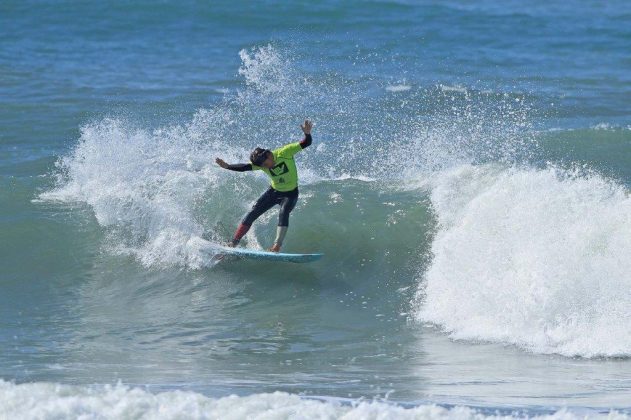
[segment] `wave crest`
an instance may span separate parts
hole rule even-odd
[[[439,325],[457,339],[492,341],[516,345],[534,352],[586,357],[631,355],[631,296],[627,293],[631,287],[631,200],[625,188],[596,174],[577,175],[550,168],[545,170],[466,166],[439,176],[431,194],[432,206],[438,219],[439,227],[431,247],[433,258],[429,269],[424,273],[418,295],[421,302],[417,314],[418,320]]]

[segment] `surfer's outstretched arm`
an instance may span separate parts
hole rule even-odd
[[[311,131],[313,124],[310,120],[305,120],[305,121],[302,125],[301,123],[301,128],[303,131],[305,135],[302,141],[299,142],[300,145],[302,149],[304,149],[312,144],[312,140]]]
[[[252,164],[248,163],[234,164],[229,164],[217,157],[216,162],[222,168],[234,171],[243,172],[248,171],[252,171],[253,169]]]

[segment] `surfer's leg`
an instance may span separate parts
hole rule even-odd
[[[288,224],[290,212],[293,210],[297,202],[298,196],[298,191],[296,190],[295,194],[283,197],[280,203],[281,208],[279,214],[279,219],[276,236],[272,249],[279,250],[282,245],[285,236],[288,229]]]
[[[264,213],[276,204],[276,200],[274,190],[270,188],[259,197],[248,214],[245,216],[235,232],[234,236],[231,242],[232,246],[236,246],[249,230],[253,222]]]

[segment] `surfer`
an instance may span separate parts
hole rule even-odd
[[[280,205],[279,219],[275,239],[270,251],[279,252],[288,229],[288,222],[290,213],[296,205],[299,193],[298,188],[298,175],[294,159],[294,155],[312,144],[311,130],[313,125],[311,121],[305,120],[301,127],[305,137],[299,142],[291,143],[274,150],[265,149],[257,147],[250,155],[250,163],[229,164],[220,158],[216,158],[216,164],[225,169],[241,172],[257,170],[262,170],[269,176],[271,180],[269,189],[264,192],[255,203],[250,211],[242,220],[235,232],[233,239],[228,245],[234,247],[239,243],[241,239],[248,231],[255,220],[275,205]]]

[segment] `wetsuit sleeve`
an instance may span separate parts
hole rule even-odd
[[[226,167],[226,169],[239,172],[252,171],[253,169],[253,165],[251,164],[231,164]]]
[[[312,138],[311,134],[305,134],[305,136],[303,140],[299,142],[300,145],[302,149],[304,149],[312,144]]]

